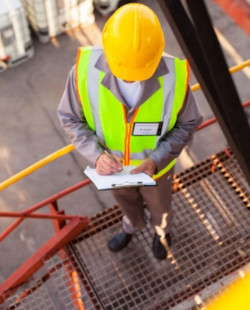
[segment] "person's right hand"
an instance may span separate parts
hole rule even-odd
[[[123,169],[122,166],[122,162],[123,162],[122,158],[119,157],[115,155],[114,155],[103,154],[99,156],[96,162],[96,171],[101,175],[109,175],[113,173],[121,171]],[[112,158],[113,156],[113,160]]]

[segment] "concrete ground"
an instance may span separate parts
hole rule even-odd
[[[0,182],[1,182],[55,151],[70,143],[59,123],[56,112],[58,104],[64,88],[68,72],[75,61],[78,46],[85,45],[99,45],[101,41],[101,31],[106,19],[96,13],[96,23],[81,30],[77,30],[59,36],[52,42],[43,45],[34,37],[35,54],[33,58],[14,68],[9,69],[0,75],[0,169]],[[82,172],[87,165],[87,161],[74,151],[37,171],[1,192],[0,197],[0,211],[20,211],[82,180],[84,176]],[[53,235],[52,222],[45,220],[26,220],[0,244],[0,283],[14,271],[46,241]],[[250,43],[248,35],[242,30],[212,1],[206,0],[207,6],[220,41],[229,67],[233,66],[249,58]],[[227,143],[218,125],[216,124],[195,134],[194,140],[188,152],[184,151],[178,161],[176,171],[178,172],[192,165],[225,148]],[[109,192],[97,192],[92,184],[60,200],[59,207],[69,214],[78,214],[90,216],[115,203]],[[144,3],[152,7],[161,19],[166,38],[166,46],[165,50],[169,53],[183,58],[184,56],[156,1],[152,0],[145,0]],[[233,78],[242,102],[250,99],[249,83],[250,75],[250,67],[243,71],[233,74]],[[213,114],[201,90],[194,93],[205,120],[211,118]],[[4,230],[14,220],[5,218],[0,218],[0,231]],[[191,79],[191,86],[197,81],[192,74]],[[250,116],[250,111],[246,108],[246,113]],[[49,212],[46,207],[43,212]]]

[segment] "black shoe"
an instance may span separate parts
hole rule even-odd
[[[109,241],[108,246],[111,251],[116,252],[120,251],[121,250],[126,247],[129,242],[130,242],[132,238],[132,234],[127,234],[129,233],[122,232],[117,234]]]
[[[160,239],[161,237],[155,233],[153,241],[153,245],[152,247],[153,253],[156,258],[160,260],[166,259],[167,255],[167,251],[165,247],[161,242]],[[165,238],[167,242],[169,247],[170,247],[171,243],[171,239],[170,234],[166,234]]]

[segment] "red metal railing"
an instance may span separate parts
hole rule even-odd
[[[213,118],[211,118],[205,121],[198,127],[197,131],[198,131],[206,127],[207,127],[212,124],[218,121],[217,120],[214,116]],[[245,108],[249,106],[250,106],[250,100],[249,100],[245,102],[241,105]]]
[[[18,219],[8,227],[5,231],[1,233],[0,238],[0,243],[4,239],[20,224],[21,224],[24,219],[29,217],[36,218],[44,219],[71,220],[74,218],[83,219],[87,218],[77,215],[65,215],[56,213],[52,214],[36,214],[32,213],[39,209],[48,205],[57,211],[58,211],[57,206],[57,200],[87,185],[91,182],[88,178],[85,180],[80,182],[42,201],[28,208],[21,212],[0,212],[0,217],[18,217]],[[55,207],[56,204],[56,209]]]

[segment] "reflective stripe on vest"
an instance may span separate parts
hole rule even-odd
[[[78,53],[77,66],[77,87],[79,97],[82,103],[84,115],[89,126],[96,134],[101,142],[116,155],[123,157],[124,161],[124,165],[139,165],[141,161],[149,156],[157,146],[159,141],[168,131],[172,130],[176,122],[178,114],[183,104],[188,87],[189,75],[188,64],[186,60],[180,60],[176,58],[167,57],[166,60],[169,73],[158,78],[160,88],[147,99],[135,112],[129,124],[127,121],[126,112],[123,104],[116,98],[112,92],[103,85],[101,83],[105,73],[95,68],[95,64],[101,53],[101,49],[91,48],[80,48]],[[133,136],[132,133],[134,122],[163,122],[162,132],[161,136]],[[153,176],[156,180],[172,168],[175,163],[176,159],[174,159],[163,169]]]

